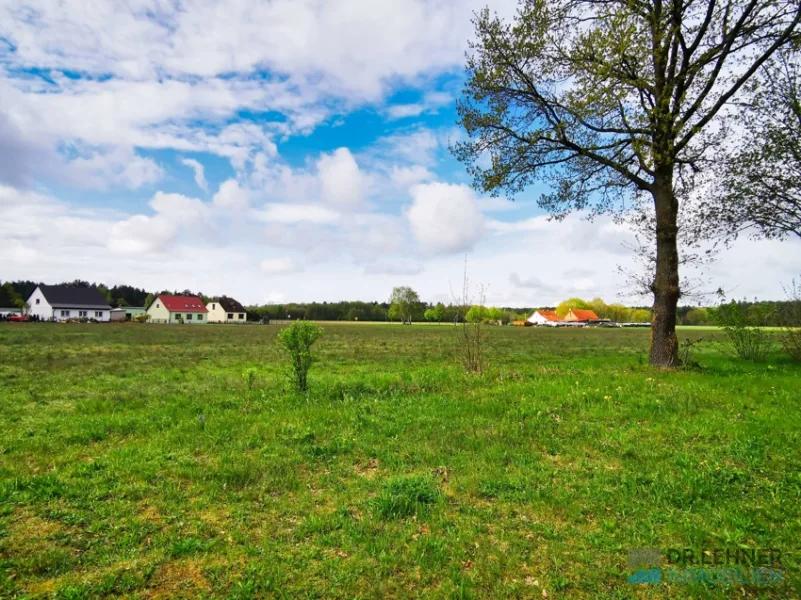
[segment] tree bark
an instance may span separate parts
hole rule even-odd
[[[655,205],[656,223],[656,264],[655,277],[651,287],[654,297],[649,362],[651,366],[666,368],[679,366],[678,349],[678,342],[676,334],[676,311],[680,294],[679,281],[679,260],[677,240],[678,228],[678,202],[673,189],[673,167],[665,167],[656,171],[652,192]]]

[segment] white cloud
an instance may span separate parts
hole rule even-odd
[[[207,192],[208,185],[205,176],[204,166],[197,160],[189,158],[181,158],[180,161],[183,165],[188,167],[194,171],[194,179],[199,188]]]
[[[368,183],[350,151],[344,147],[336,150],[331,154],[322,156],[316,163],[323,199],[338,208],[349,209],[361,207],[368,188]]]
[[[473,190],[467,186],[442,183],[429,183],[415,186],[410,190],[413,202],[406,212],[406,216],[417,240],[424,249],[436,253],[451,253],[469,250],[483,235],[485,230],[484,219],[480,210]]]
[[[316,205],[279,203],[275,203],[265,205],[262,210],[254,212],[254,217],[260,221],[288,224],[301,223],[306,222],[320,224],[325,224],[336,223],[340,217],[339,213],[325,207]]]
[[[157,216],[135,215],[117,223],[111,227],[108,245],[109,250],[115,253],[134,256],[149,253],[163,249],[177,235],[177,226],[168,219]]]
[[[241,213],[247,209],[249,205],[249,194],[247,190],[242,188],[236,180],[230,179],[222,183],[218,191],[214,196],[212,202],[215,207],[236,213]]]
[[[271,275],[285,275],[297,272],[303,269],[293,259],[287,258],[274,258],[272,259],[265,259],[261,261],[260,266],[262,272]]]
[[[387,115],[392,119],[398,119],[411,117],[415,117],[427,112],[434,112],[439,108],[453,101],[453,97],[449,93],[443,92],[431,92],[426,94],[421,102],[406,104],[398,104],[390,105],[386,110]]]
[[[120,186],[130,189],[135,189],[158,182],[164,175],[163,169],[153,160],[149,158],[143,158],[137,154],[130,148],[119,146],[108,150],[103,149],[90,151],[86,156],[73,159],[64,163],[63,169],[65,178],[78,187],[86,187],[104,190],[116,186]]]

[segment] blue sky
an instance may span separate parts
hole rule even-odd
[[[466,256],[472,281],[487,286],[488,303],[524,306],[548,305],[573,295],[646,303],[630,294],[617,268],[631,266],[627,228],[603,218],[590,225],[580,214],[552,223],[535,204],[541,189],[530,189],[513,202],[478,195],[447,147],[463,135],[456,123],[455,103],[460,92],[472,10],[484,4],[461,1],[287,0],[232,3],[213,0],[57,2],[8,0],[0,5],[0,245],[5,249],[0,280],[23,278],[52,282],[75,279],[232,295],[246,303],[348,299],[385,300],[395,285],[412,285],[428,301],[448,301],[460,282]],[[782,297],[781,286],[799,273],[798,244],[742,240],[706,271],[710,289],[722,287],[737,296]],[[491,5],[502,15],[512,15],[516,2],[502,0]]]

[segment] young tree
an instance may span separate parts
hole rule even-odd
[[[323,329],[310,321],[296,320],[288,327],[280,331],[277,341],[278,346],[289,360],[288,375],[297,391],[302,392],[308,390],[308,373],[316,358],[312,351],[312,346],[323,334]]]
[[[479,323],[487,317],[487,310],[484,306],[480,305],[474,305],[470,307],[465,316],[465,318],[468,323]]]
[[[441,323],[443,319],[445,312],[445,308],[442,303],[438,303],[437,305],[430,308],[425,311],[424,316],[425,319],[430,322],[436,322]]]
[[[453,147],[457,158],[466,163],[478,189],[496,194],[504,190],[511,196],[533,182],[550,182],[554,190],[540,197],[540,204],[559,219],[572,210],[591,210],[591,214],[618,213],[631,208],[654,216],[652,233],[656,246],[655,275],[650,287],[654,297],[650,357],[652,366],[677,366],[676,310],[681,291],[679,284],[679,202],[692,190],[695,174],[705,169],[712,154],[726,137],[726,110],[761,66],[792,39],[801,22],[801,2],[792,0],[523,0],[513,23],[506,22],[484,10],[474,20],[477,39],[467,60],[468,82],[457,112],[470,139]]]
[[[587,302],[579,298],[571,298],[562,302],[556,307],[555,311],[560,320],[566,316],[570,309],[589,309],[590,307]]]
[[[597,297],[587,303],[590,309],[594,311],[599,318],[609,318],[610,311],[608,305],[600,298]]]
[[[418,294],[411,288],[407,286],[394,287],[390,299],[390,311],[399,318],[404,323],[411,324],[413,311],[420,302]]]

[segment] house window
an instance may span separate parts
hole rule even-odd
[[[182,319],[181,314],[175,314],[175,318],[176,320],[180,320]]]
[[[203,319],[203,315],[202,314],[198,314],[197,316],[197,320],[200,321],[204,320]]]
[[[233,314],[229,313],[228,315],[227,313],[227,317],[229,320],[233,320],[234,317]]]
[[[95,311],[95,317],[98,318],[102,318],[103,316],[103,315],[102,311]]]
[[[243,313],[240,313],[238,316],[239,320],[243,320],[245,316]]]
[[[36,305],[40,304],[40,300],[38,297],[35,301],[35,304],[38,304]]]
[[[70,313],[68,310],[63,310],[61,311],[60,312],[60,316],[63,317],[69,317]]]
[[[88,311],[79,311],[79,317],[83,318],[88,316]]]
[[[190,313],[189,312],[186,316],[186,320],[192,320],[192,314]]]
[[[212,304],[212,309],[216,309],[216,304]]]

